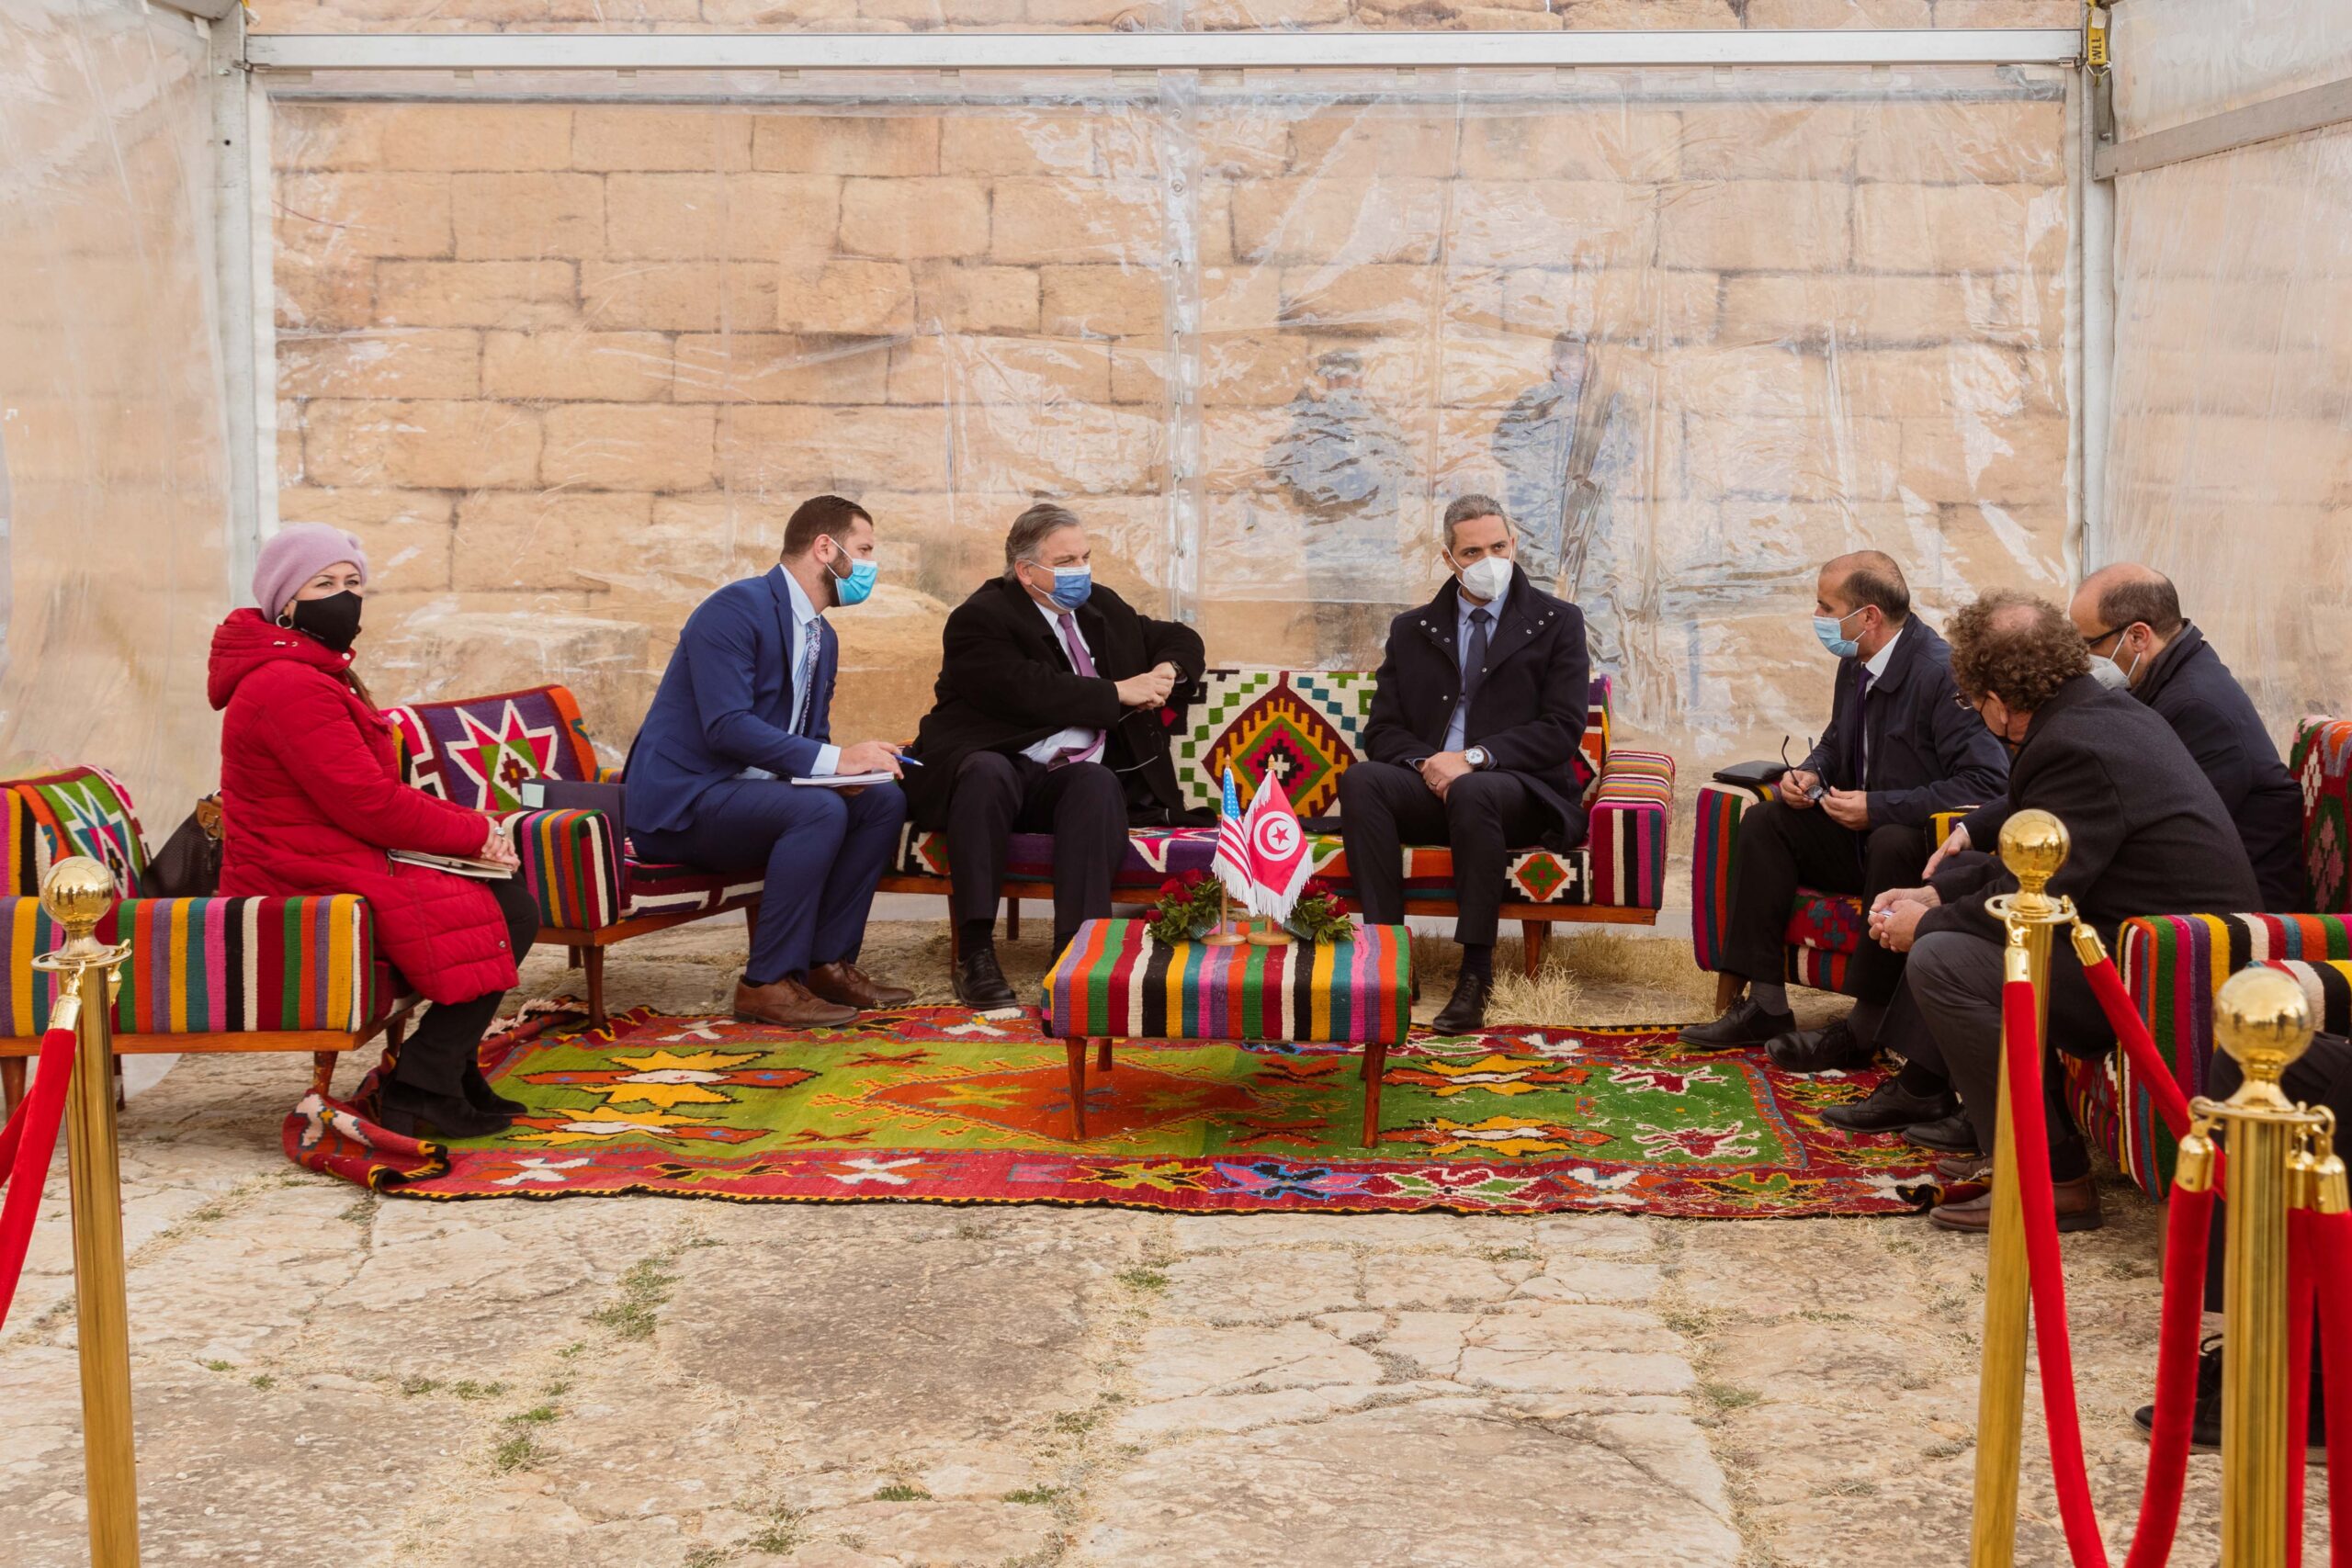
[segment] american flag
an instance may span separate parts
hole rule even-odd
[[[1212,870],[1244,912],[1254,912],[1253,881],[1251,877],[1240,804],[1234,773],[1229,765],[1225,771],[1218,831]]]

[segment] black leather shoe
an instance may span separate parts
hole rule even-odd
[[[477,1061],[468,1061],[461,1083],[461,1094],[467,1104],[477,1111],[510,1118],[523,1114],[528,1108],[525,1103],[498,1094],[491,1085]]]
[[[1464,1034],[1483,1029],[1491,988],[1491,979],[1464,971],[1459,976],[1449,1001],[1432,1021],[1431,1028],[1440,1034]]]
[[[410,1137],[424,1137],[435,1134],[444,1138],[458,1139],[491,1136],[507,1130],[512,1123],[506,1116],[476,1110],[462,1098],[426,1092],[393,1078],[378,1089],[375,1122],[388,1130]]]
[[[1902,1089],[1898,1078],[1890,1077],[1860,1102],[1827,1107],[1822,1112],[1824,1122],[1846,1131],[1870,1134],[1901,1130],[1940,1120],[1958,1111],[1958,1100],[1949,1090],[1930,1096],[1917,1096]]]
[[[956,964],[953,976],[954,990],[959,1003],[976,1010],[989,1010],[1018,1006],[1017,998],[1001,973],[993,946],[976,948],[964,953]]]
[[[2201,1342],[2198,1365],[2190,1444],[2193,1452],[2217,1452],[2221,1444],[2221,1393],[2222,1368],[2221,1337],[2213,1334]],[[2312,1407],[2309,1438],[2312,1449],[2324,1451],[2324,1413],[2315,1400]],[[2154,1408],[2153,1404],[2139,1407],[2133,1414],[2134,1422],[2143,1433],[2153,1434]]]
[[[1956,1111],[1948,1116],[1905,1127],[1903,1134],[1908,1141],[1918,1146],[1942,1154],[1974,1155],[1980,1153],[1977,1136],[1966,1114]]]
[[[1730,1050],[1763,1045],[1777,1035],[1795,1031],[1795,1022],[1792,1012],[1769,1012],[1751,997],[1744,996],[1714,1021],[1684,1029],[1679,1036],[1680,1043],[1704,1050]]]
[[[1869,1066],[1874,1055],[1871,1048],[1859,1042],[1843,1018],[1819,1030],[1794,1030],[1773,1037],[1766,1045],[1766,1054],[1773,1065],[1787,1072],[1806,1075]]]

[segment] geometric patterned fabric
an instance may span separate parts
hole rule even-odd
[[[1362,1050],[1344,1045],[1154,1039],[1124,1043],[1108,1076],[1086,1066],[1087,1138],[1073,1137],[1068,1053],[1031,1009],[983,1017],[948,1007],[866,1012],[844,1028],[790,1032],[727,1018],[620,1013],[599,1031],[571,1024],[486,1042],[484,1066],[495,1087],[526,1109],[496,1137],[424,1145],[391,1139],[334,1100],[310,1096],[284,1122],[285,1152],[302,1167],[410,1198],[552,1198],[647,1193],[731,1201],[1087,1204],[1192,1213],[1599,1212],[1724,1218],[1900,1213],[1915,1207],[1927,1157],[1892,1135],[1855,1137],[1823,1125],[1822,1111],[1868,1093],[1874,1073],[1805,1079],[1779,1072],[1758,1051],[1688,1055],[1657,1028],[1499,1028],[1456,1037],[1419,1031],[1385,1053],[1377,1143],[1363,1147]]]
[[[1045,979],[1045,1032],[1058,1038],[1102,1036],[1231,1040],[1399,1042],[1411,1027],[1408,949],[1402,927],[1361,926],[1351,940],[1331,942],[1216,947],[1196,942],[1159,942],[1143,919],[1087,920]]]
[[[576,701],[565,687],[551,685],[493,695],[411,705],[387,711],[399,740],[404,779],[423,789],[471,808],[507,814],[520,851],[523,877],[539,904],[543,928],[593,931],[643,914],[698,915],[755,902],[762,886],[758,874],[713,873],[685,866],[637,861],[627,852],[618,824],[592,809],[525,809],[520,786],[534,779],[614,782],[616,772],[601,769]]]
[[[1190,708],[1186,727],[1171,738],[1171,750],[1187,806],[1213,810],[1221,798],[1224,770],[1232,767],[1246,802],[1268,776],[1279,777],[1301,817],[1337,817],[1340,777],[1358,758],[1375,686],[1371,672],[1227,669],[1205,673],[1205,698]],[[1514,853],[1507,867],[1505,898],[1513,903],[1662,908],[1674,775],[1673,759],[1659,753],[1609,750],[1611,681],[1595,679],[1583,750],[1597,776],[1588,788],[1589,833],[1586,844],[1566,853],[1535,847]],[[1114,874],[1114,886],[1126,892],[1151,892],[1170,876],[1210,869],[1214,829],[1131,829],[1127,855]],[[1403,852],[1408,898],[1448,903],[1454,897],[1451,851],[1442,846],[1410,846]],[[900,874],[944,876],[948,870],[944,832],[908,829],[894,866]],[[1045,834],[1015,834],[1010,842],[1007,873],[1013,880],[1047,880],[1052,873],[1052,839]],[[1309,835],[1309,856],[1316,874],[1345,895],[1350,889],[1340,836],[1336,833]]]
[[[77,767],[56,773],[0,784],[8,795],[8,835],[6,890],[23,896],[35,895],[55,860],[83,854],[97,860],[113,873],[119,896],[134,897],[149,859],[140,823],[126,789],[108,773],[93,767]]]

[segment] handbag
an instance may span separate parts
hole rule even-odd
[[[190,816],[175,829],[150,863],[141,880],[141,893],[151,897],[209,897],[218,894],[222,855],[223,813],[218,794],[202,797]]]

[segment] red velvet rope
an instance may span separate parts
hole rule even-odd
[[[2047,1156],[2048,1137],[2041,1079],[2041,1050],[2034,989],[2021,979],[2004,986],[2005,1043],[2015,1167],[2023,1214],[2033,1319],[2054,1480],[2064,1530],[2076,1568],[2106,1568],[2107,1556],[2089,1489],[2082,1443],[2065,1310],[2064,1280],[2054,1212],[2054,1196]]]
[[[51,1029],[42,1037],[32,1089],[0,1133],[0,1166],[6,1168],[6,1198],[0,1204],[0,1327],[5,1325],[26,1258],[40,1198],[62,1122],[77,1040],[71,1028]]]
[[[2141,1515],[2126,1561],[2126,1568],[2165,1568],[2177,1533],[2192,1438],[2203,1292],[2215,1191],[2191,1191],[2176,1186],[2169,1197],[2154,1421]]]
[[[2110,959],[2101,956],[2096,963],[2084,963],[2083,970],[2138,1078],[2145,1085],[2160,1115],[2176,1141],[2186,1134],[2190,1124],[2188,1100],[2170,1066],[2161,1055],[2147,1027],[2134,1007]]]
[[[2307,1225],[2311,1237],[2310,1260],[2324,1343],[2352,1347],[2352,1213],[2312,1213]],[[2328,1476],[2332,1568],[2352,1568],[2352,1483],[2345,1479],[2352,1467],[2352,1357],[2339,1357],[2337,1371],[2326,1373],[2325,1432],[2330,1461]]]

